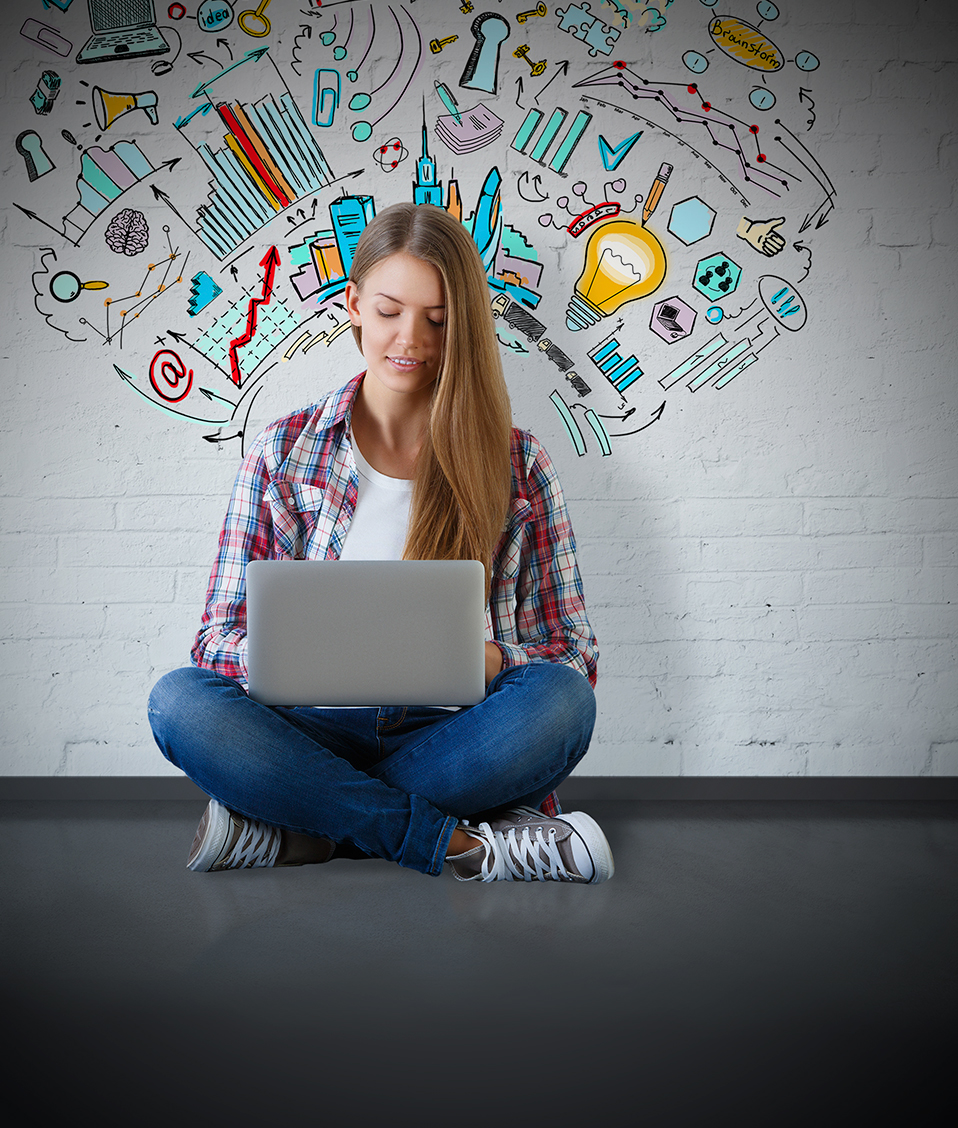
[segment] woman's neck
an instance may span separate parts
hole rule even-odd
[[[352,407],[352,435],[367,462],[376,470],[390,477],[414,479],[416,462],[428,424],[431,393],[428,397],[370,394],[364,380]]]

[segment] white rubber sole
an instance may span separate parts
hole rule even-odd
[[[557,821],[565,822],[572,827],[584,842],[593,865],[594,873],[588,884],[602,883],[614,875],[614,860],[610,846],[603,832],[596,821],[585,812],[572,812],[556,816]]]
[[[222,850],[230,830],[231,821],[228,809],[215,799],[211,799],[200,821],[206,823],[202,839],[198,846],[194,839],[195,855],[192,849],[187,865],[188,869],[194,872],[207,872],[213,866]]]

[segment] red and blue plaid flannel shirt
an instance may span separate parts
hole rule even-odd
[[[275,421],[256,438],[237,473],[207,591],[206,608],[191,653],[194,663],[247,683],[245,566],[252,559],[338,559],[356,505],[358,478],[349,431],[352,405],[363,374],[316,405]],[[506,527],[494,551],[491,592],[486,614],[487,635],[502,651],[504,668],[533,661],[553,661],[572,666],[595,686],[598,650],[586,613],[573,533],[556,472],[545,450],[529,433],[513,428],[511,442],[513,481],[512,501]],[[542,806],[547,815],[558,811],[554,794]]]

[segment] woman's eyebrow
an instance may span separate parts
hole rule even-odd
[[[377,292],[375,296],[379,296],[385,298],[398,304],[404,304],[403,302],[383,292]],[[429,309],[446,309],[444,303],[443,304],[427,307],[423,307]]]

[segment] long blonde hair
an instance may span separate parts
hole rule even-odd
[[[492,553],[506,523],[511,494],[511,407],[497,343],[485,271],[475,243],[461,223],[442,209],[428,204],[399,203],[384,210],[367,225],[356,248],[348,279],[361,289],[365,277],[382,260],[401,251],[432,265],[440,273],[445,297],[445,325],[439,375],[434,388],[428,429],[417,459],[409,526],[403,552],[403,559],[477,559],[485,566],[487,594],[491,583]],[[361,326],[351,327],[357,345],[362,348]]]

